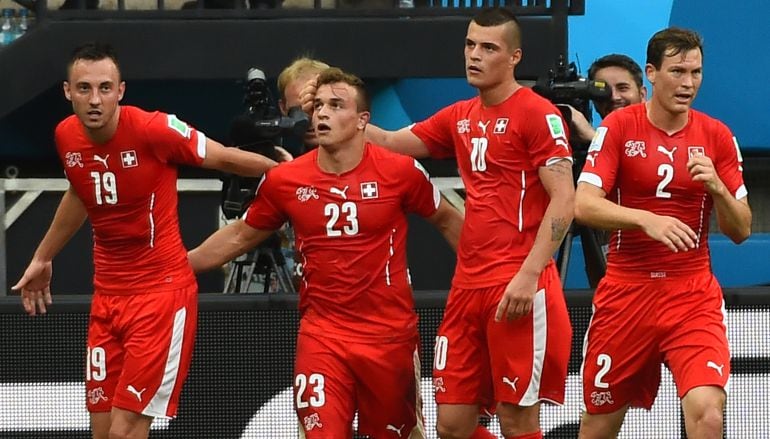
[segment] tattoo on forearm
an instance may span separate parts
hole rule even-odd
[[[557,242],[562,240],[569,226],[569,222],[563,218],[553,218],[551,221],[552,241]]]
[[[565,160],[561,160],[545,168],[550,172],[557,173],[561,175],[565,175],[566,174],[571,173],[571,165],[569,161]]]

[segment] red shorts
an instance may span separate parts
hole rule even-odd
[[[711,272],[689,276],[640,282],[606,277],[599,283],[594,299],[594,311],[584,344],[583,379],[583,398],[587,412],[591,414],[611,413],[627,405],[650,409],[657,394],[660,382],[660,364],[665,363],[672,373],[680,399],[694,387],[710,385],[725,388],[730,372],[730,356],[726,334],[724,304],[721,289]]]
[[[476,404],[491,412],[498,401],[524,406],[531,406],[540,401],[548,401],[559,404],[563,403],[571,344],[572,330],[557,270],[551,262],[540,276],[532,312],[521,318],[512,321],[494,322],[497,307],[507,285],[476,289],[451,288],[443,319],[437,335],[434,362],[433,381],[437,404]]]
[[[299,333],[297,344],[294,386],[295,406],[304,436],[309,439],[335,439],[352,437],[352,422],[357,409],[359,417],[358,433],[375,439],[386,438],[423,438],[424,434],[419,387],[420,383],[420,368],[417,337],[409,342],[381,344],[369,344],[345,342],[325,337]]]
[[[92,300],[88,334],[86,373],[87,406],[88,412],[106,412],[115,407],[153,417],[170,418],[175,416],[182,386],[188,372],[193,349],[197,320],[197,285],[173,291],[131,295],[117,295],[95,294]]]

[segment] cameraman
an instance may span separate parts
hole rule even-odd
[[[594,101],[597,113],[603,118],[616,109],[645,101],[647,92],[642,80],[642,71],[639,65],[628,56],[620,54],[610,54],[597,59],[590,67],[588,73],[589,80],[604,81],[611,91],[611,99],[602,101]],[[595,134],[595,130],[580,111],[572,111],[572,135],[580,142],[590,142]]]
[[[284,115],[288,115],[289,109],[296,106],[301,106],[300,93],[303,88],[309,81],[314,79],[320,72],[330,67],[330,66],[321,61],[304,56],[296,59],[279,74],[277,81],[277,85],[280,95],[279,104],[280,110]],[[303,139],[303,145],[291,149],[290,152],[295,156],[301,155],[317,146],[317,141],[314,130],[311,126],[306,133]]]

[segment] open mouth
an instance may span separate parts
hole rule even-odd
[[[467,67],[467,71],[470,73],[481,73],[481,69],[474,65],[471,65]]]
[[[324,123],[319,123],[316,125],[315,132],[317,134],[323,134],[327,133],[331,130],[330,126]]]

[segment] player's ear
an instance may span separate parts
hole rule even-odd
[[[62,86],[65,97],[68,101],[71,101],[70,83],[67,80],[63,81]]]
[[[125,91],[125,81],[121,81],[119,85],[118,94],[118,101],[121,101],[124,95]]]
[[[655,77],[657,70],[653,65],[648,63],[647,65],[646,63],[645,70],[646,76],[651,85],[654,85],[655,81]]]
[[[511,68],[515,68],[521,60],[522,58],[522,52],[521,48],[516,48],[513,52],[510,57],[509,62]]]
[[[363,130],[369,122],[370,118],[370,112],[367,111],[359,113],[359,117],[357,125],[358,130]]]

